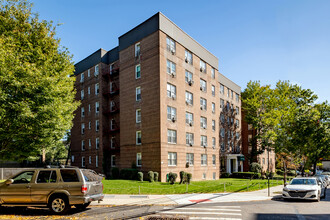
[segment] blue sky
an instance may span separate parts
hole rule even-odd
[[[31,0],[34,4],[34,11],[39,13],[40,18],[63,24],[57,30],[57,35],[61,40],[61,45],[67,47],[73,56],[73,61],[77,62],[100,48],[108,50],[118,45],[118,37],[156,13],[160,11],[187,33],[212,53],[219,58],[219,71],[239,85],[244,89],[249,80],[260,80],[262,84],[269,84],[274,85],[279,80],[287,80],[312,90],[319,96],[319,102],[329,100],[330,90],[330,0],[216,0],[204,1],[166,0],[162,1],[152,0],[129,1],[128,0]]]

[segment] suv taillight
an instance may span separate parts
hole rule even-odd
[[[81,191],[83,194],[87,193],[87,185],[84,184],[83,186],[82,184]]]

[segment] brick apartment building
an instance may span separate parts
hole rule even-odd
[[[192,173],[193,180],[212,179],[219,179],[221,166],[225,168],[225,172],[230,172],[242,169],[242,163],[237,160],[238,156],[242,156],[240,141],[240,120],[241,116],[240,87],[218,72],[218,59],[162,14],[158,13],[118,38],[119,46],[109,51],[100,49],[75,65],[77,99],[81,101],[81,105],[76,113],[71,134],[71,152],[73,165],[93,169],[99,172],[109,174],[112,167],[125,168],[136,167],[144,172],[153,171],[159,172],[161,181],[165,181],[167,173],[184,171]],[[227,118],[220,120],[220,116],[224,109],[229,110],[234,113],[228,121],[231,125],[238,124],[227,134],[226,125]]]
[[[252,149],[257,150],[259,146],[258,145],[253,147],[252,141],[256,134],[255,128],[254,130],[252,126],[253,125],[248,124],[244,119],[244,109],[242,112],[242,152],[245,156],[245,160],[243,164],[243,169],[245,172],[250,171],[250,161],[256,162],[257,162],[261,165],[263,173],[268,171],[268,151],[267,149],[262,153],[256,156],[250,160]],[[276,162],[275,153],[272,149],[269,152],[269,168],[271,172],[275,172],[275,164]]]

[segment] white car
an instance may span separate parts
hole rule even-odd
[[[300,199],[313,200],[320,201],[321,198],[325,198],[326,194],[326,188],[322,187],[320,183],[318,181],[316,177],[302,177],[298,178],[295,178],[287,185],[283,188],[283,192],[282,195],[283,199]]]

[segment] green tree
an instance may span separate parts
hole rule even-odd
[[[60,47],[60,40],[55,37],[55,28],[52,23],[44,20],[40,21],[37,15],[32,12],[32,6],[29,2],[22,0],[0,0],[0,114],[0,159],[11,160],[24,160],[31,156],[37,156],[41,154],[42,149],[52,149],[60,142],[66,131],[72,127],[73,112],[75,111],[79,103],[73,100],[75,96],[74,83],[75,78],[70,76],[74,71],[74,66],[71,60],[71,56],[66,48]]]

